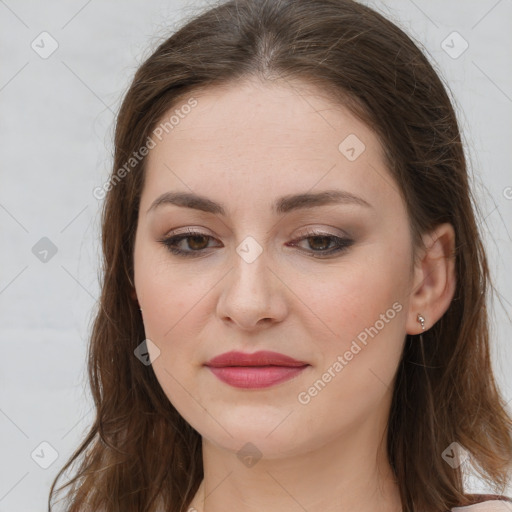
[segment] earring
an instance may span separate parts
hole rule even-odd
[[[417,321],[421,323],[422,330],[425,330],[425,319],[422,315],[418,313],[417,317]]]

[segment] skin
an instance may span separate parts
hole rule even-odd
[[[202,436],[205,477],[190,507],[200,512],[223,512],[227,510],[280,512],[401,511],[400,498],[386,454],[386,428],[395,374],[406,335],[422,333],[416,314],[422,313],[427,330],[447,311],[455,286],[453,258],[454,232],[450,224],[443,224],[424,236],[426,247],[414,266],[408,216],[398,187],[387,170],[380,141],[371,129],[311,86],[300,82],[270,83],[246,82],[206,89],[193,95],[199,103],[148,154],[146,180],[141,200],[134,253],[136,297],[142,309],[146,335],[160,351],[152,365],[159,383],[176,409]],[[295,378],[264,389],[238,389],[219,381],[203,363],[226,351],[274,350],[311,364]],[[366,200],[372,207],[353,204],[332,204],[275,215],[271,210],[272,201],[284,195],[340,188]],[[350,361],[306,405],[298,400],[299,393],[306,391],[349,349],[354,338],[371,326],[395,303],[402,307]],[[169,204],[146,213],[157,196],[168,191],[196,192],[224,205],[226,217]],[[181,241],[182,250],[203,250],[202,256],[189,258],[174,255],[158,240],[188,226],[213,238]],[[335,246],[334,242],[305,238],[305,226],[331,236],[349,237],[355,242],[343,251],[323,259],[310,256]],[[337,147],[350,134],[355,134],[367,148],[352,162]],[[263,252],[249,264],[235,250],[247,236],[255,238]],[[242,463],[236,453],[249,441],[263,455],[250,467]]]

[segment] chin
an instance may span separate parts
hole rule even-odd
[[[196,429],[204,438],[221,449],[230,451],[237,454],[242,450],[248,451],[261,452],[265,458],[271,459],[294,455],[300,453],[305,450],[304,443],[308,441],[296,435],[296,429],[287,429],[284,425],[287,420],[280,424],[284,418],[280,418],[280,422],[270,421],[245,421],[236,423],[221,421],[221,423],[226,430],[220,427],[213,431],[209,429]]]

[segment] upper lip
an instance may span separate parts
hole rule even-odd
[[[213,367],[242,366],[277,366],[298,367],[308,365],[308,363],[294,359],[290,357],[280,353],[269,351],[260,351],[253,353],[245,353],[237,351],[230,351],[217,356],[209,360],[205,365]]]

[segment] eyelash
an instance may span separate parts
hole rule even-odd
[[[194,251],[185,251],[176,247],[177,244],[186,239],[196,237],[205,237],[211,239],[215,238],[209,235],[191,230],[189,230],[185,233],[157,240],[161,243],[174,255],[187,258],[192,257],[198,257],[202,255],[206,249],[202,249]],[[327,238],[335,241],[336,246],[327,251],[311,251],[310,256],[316,258],[327,258],[335,254],[341,253],[347,250],[355,241],[348,238],[343,238],[330,234],[318,232],[308,232],[302,237],[292,242],[298,242],[312,238]]]

